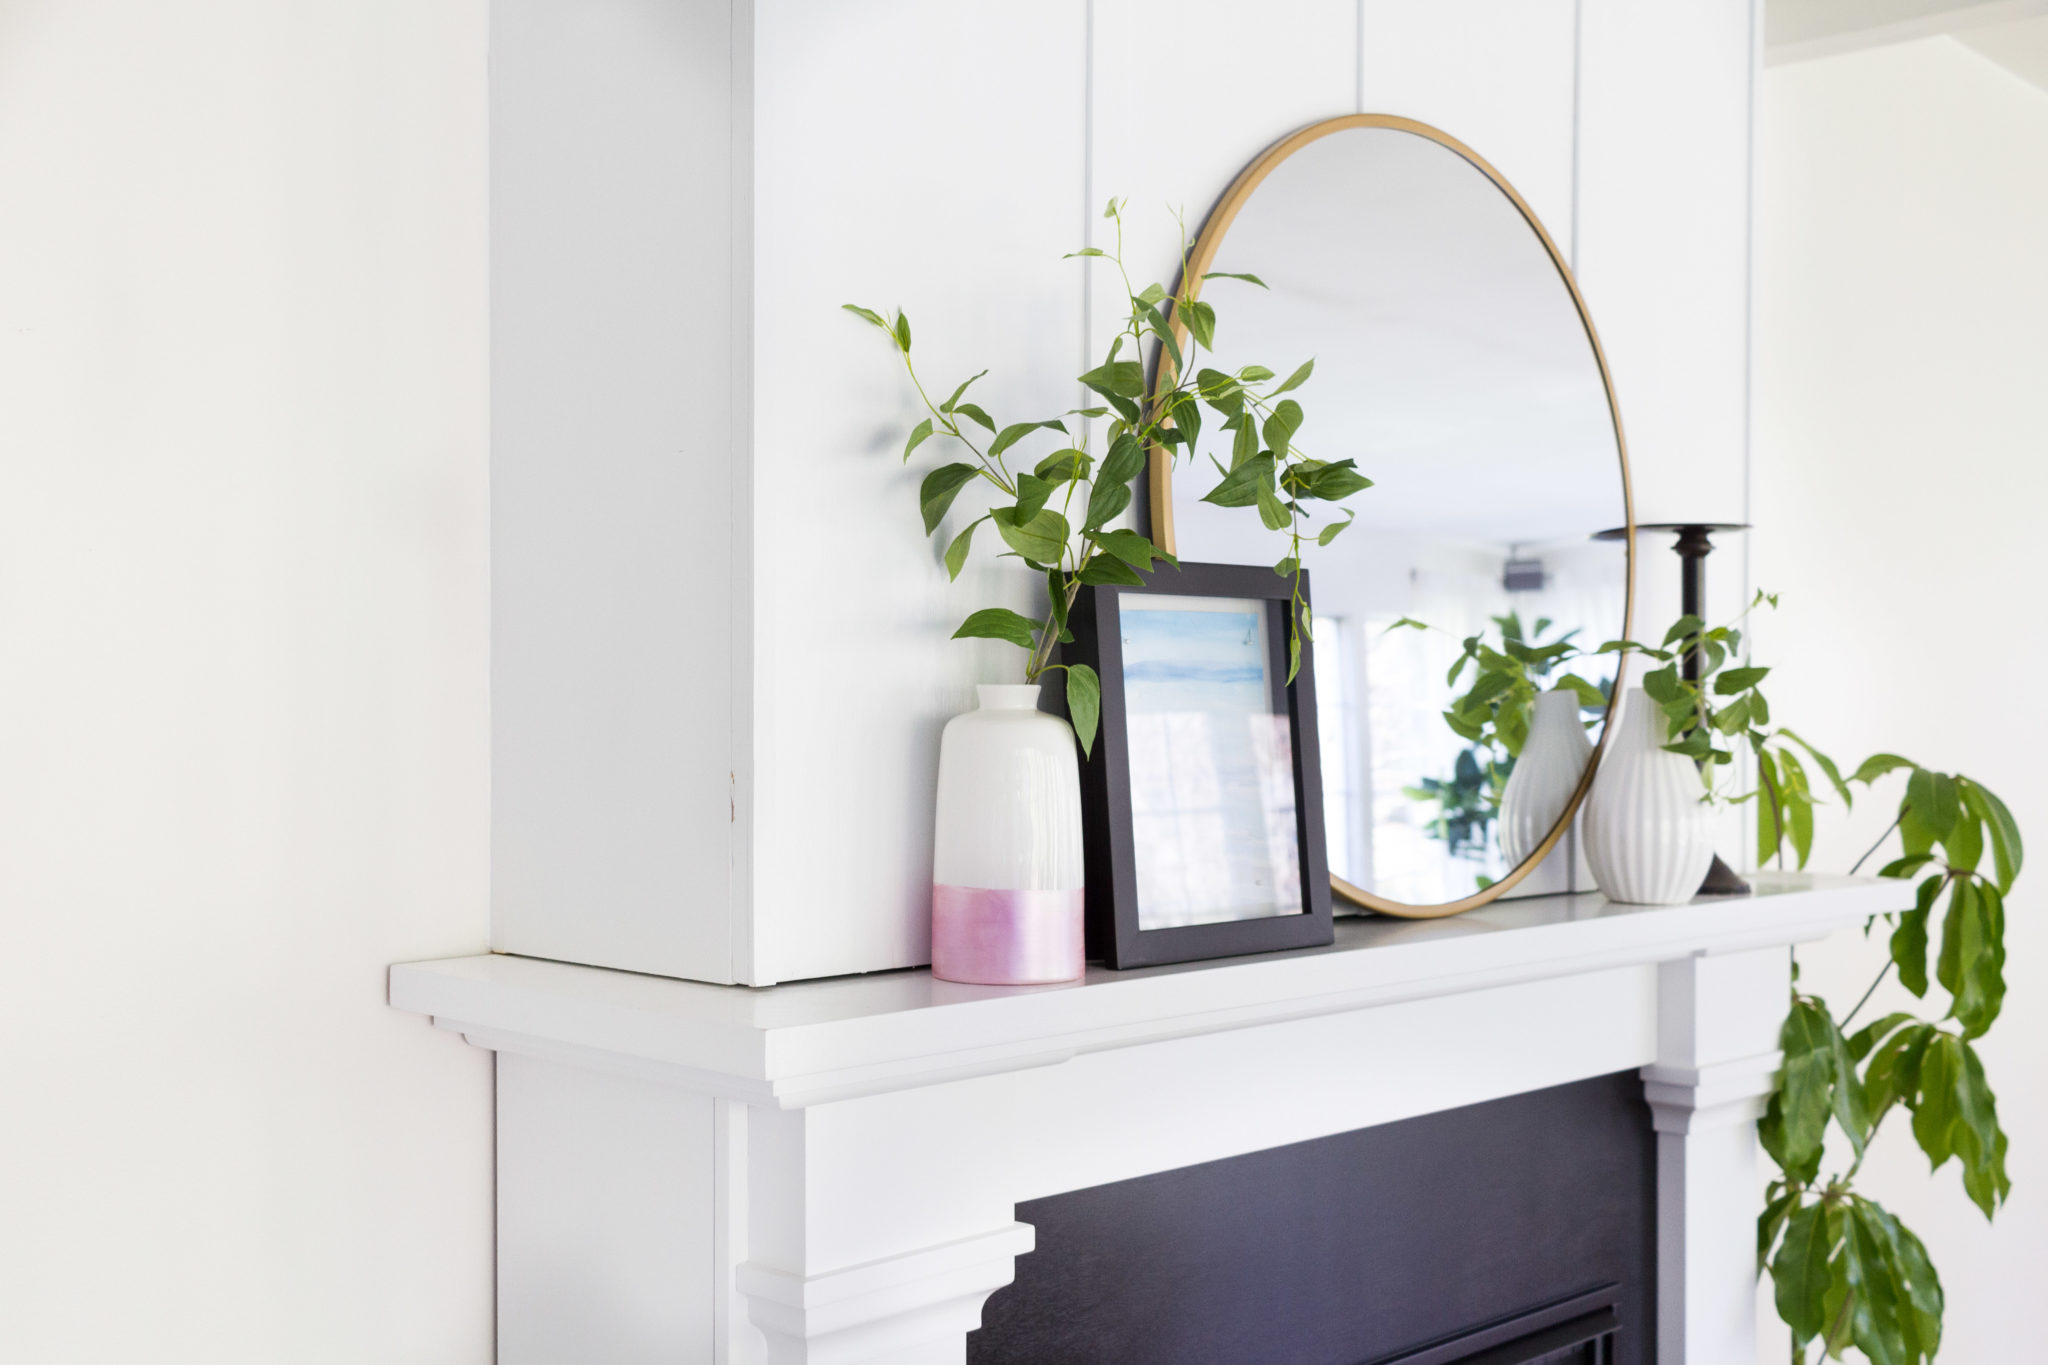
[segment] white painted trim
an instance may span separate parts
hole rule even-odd
[[[1986,3],[1930,3],[1926,1],[1877,7],[1864,0],[1837,0],[1831,5],[1808,4],[1800,8],[1785,7],[1775,35],[1766,30],[1763,60],[1766,67],[1819,59],[1867,49],[2048,15],[2048,0],[1990,0]],[[1806,23],[1793,16],[1815,11]],[[1895,17],[1881,18],[1889,10]]]
[[[1758,896],[1660,908],[1613,905],[1592,894],[1505,901],[1459,919],[1418,923],[1365,918],[1340,921],[1334,947],[1127,973],[1094,970],[1072,986],[1021,989],[954,985],[915,970],[746,990],[497,954],[393,967],[389,997],[395,1007],[424,1014],[480,1044],[654,1078],[751,1103],[792,1107],[1058,1063],[1074,1055],[1614,968],[1808,941],[1906,905],[1895,881],[1758,873]]]

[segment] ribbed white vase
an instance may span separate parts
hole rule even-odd
[[[1696,764],[1685,756],[1665,751],[1666,723],[1661,709],[1638,688],[1631,688],[1623,702],[1617,730],[1602,761],[1580,821],[1588,861],[1597,886],[1611,902],[1666,905],[1688,903],[1698,892],[1713,858],[1714,817]]]
[[[1036,709],[1041,687],[1030,684],[978,686],[979,708],[952,718],[942,734],[936,804],[932,939],[933,975],[951,981],[1005,985],[1038,984],[1076,979],[1084,970],[1084,861],[1076,737],[1067,722]]]
[[[1581,723],[1579,698],[1570,691],[1552,691],[1537,696],[1529,733],[1502,794],[1499,816],[1499,843],[1509,867],[1517,866],[1538,848],[1558,823],[1590,760],[1593,748]]]

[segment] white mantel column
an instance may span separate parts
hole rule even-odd
[[[1641,1070],[1658,1137],[1658,1358],[1662,1365],[1718,1365],[1752,1359],[1755,1351],[1755,1219],[1761,1206],[1756,1120],[1761,1116],[1781,1059],[1776,1040],[1790,1001],[1790,959],[1784,947],[1720,954],[1702,954],[1660,964],[1658,1061]]]
[[[732,1142],[745,1145],[746,1161],[729,1172],[731,1223],[744,1226],[744,1245],[732,1244],[734,1316],[743,1316],[760,1337],[738,1332],[729,1359],[747,1363],[760,1351],[767,1365],[964,1365],[967,1334],[979,1327],[984,1301],[1014,1278],[1015,1258],[1032,1250],[1035,1230],[1011,1217],[1011,1204],[999,1190],[971,1200],[948,1199],[914,1178],[862,1178],[861,1146],[876,1124],[898,1130],[915,1117],[874,1112],[916,1107],[900,1096],[785,1110],[758,1106],[734,1107]],[[870,1111],[847,1122],[847,1109]]]

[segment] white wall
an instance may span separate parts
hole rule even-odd
[[[488,1056],[383,1005],[386,963],[481,950],[485,938],[487,829],[484,5],[481,0],[12,0],[0,8],[0,926],[0,1360],[63,1362],[486,1362],[491,1344],[491,1070]]]
[[[1785,595],[1784,608],[1758,628],[1758,660],[1778,667],[1769,688],[1776,716],[1849,763],[1882,748],[1980,778],[2006,798],[2040,859],[2048,858],[2048,796],[2043,796],[2033,690],[2048,661],[2036,615],[2048,480],[2048,95],[1950,39],[1939,39],[1769,69],[1761,87],[1757,232],[1759,425],[1754,492],[1756,582]],[[1933,1179],[1907,1131],[1886,1131],[1858,1182],[1923,1235],[1942,1274],[1949,1304],[1944,1361],[2019,1360],[2038,1336],[2034,1289],[2048,1273],[2048,934],[2039,915],[2044,868],[2037,860],[2011,899],[2006,1013],[1981,1049],[2012,1141],[2013,1200],[1992,1227],[1964,1200],[1953,1164]],[[1806,986],[1846,1009],[1884,960],[1881,942],[1847,936],[1803,955]],[[1888,787],[1846,819],[1822,818],[1814,865],[1844,870],[1882,831],[1898,792]],[[1892,987],[1869,1010],[1908,1007],[1912,998]],[[1781,1336],[1764,1359],[1784,1358]]]

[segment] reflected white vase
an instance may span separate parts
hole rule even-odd
[[[1502,794],[1499,816],[1499,845],[1509,867],[1517,866],[1538,848],[1556,826],[1579,783],[1594,750],[1580,719],[1580,704],[1576,693],[1554,690],[1537,696],[1529,733]]]
[[[933,879],[932,964],[933,975],[949,981],[1003,985],[1041,984],[1077,979],[1084,970],[1084,870],[1078,757],[1069,723],[1036,709],[1040,685],[980,685],[978,709],[953,717],[942,734],[937,790]]]
[[[1666,723],[1662,710],[1637,687],[1627,691],[1615,734],[1600,765],[1581,820],[1588,861],[1597,886],[1610,901],[1662,905],[1687,903],[1698,893],[1713,858],[1714,814],[1695,762],[1685,756],[1665,751]]]

